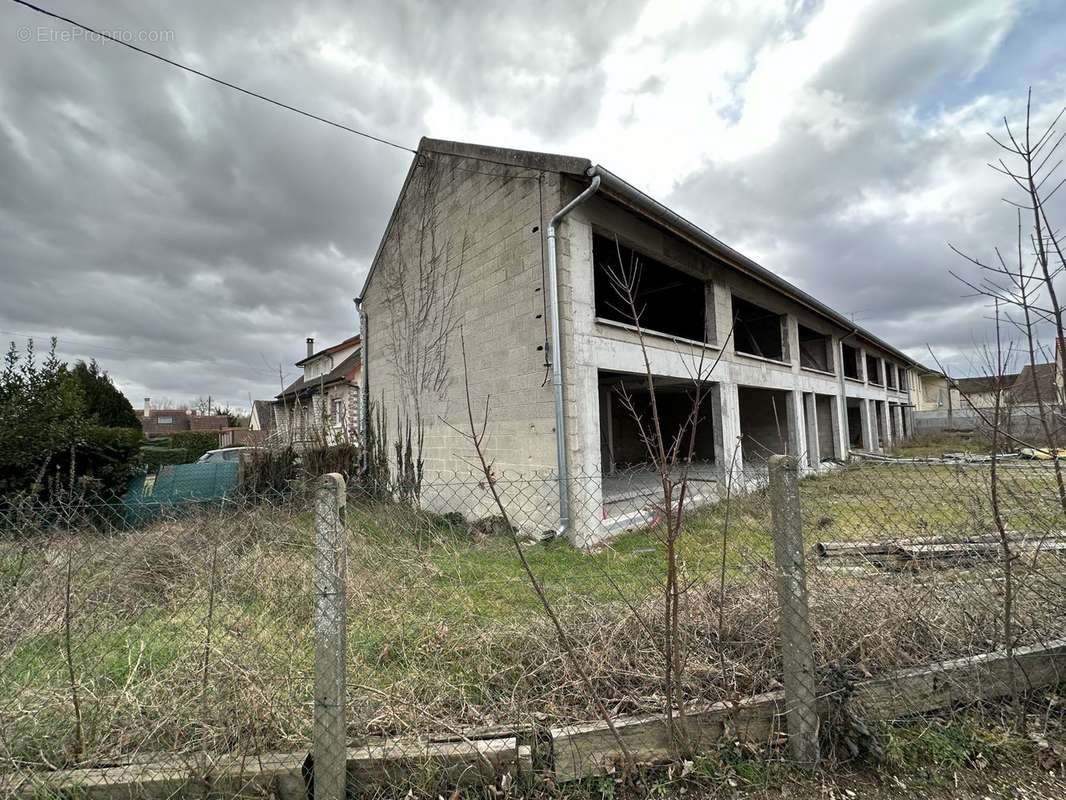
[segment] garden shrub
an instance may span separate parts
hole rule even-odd
[[[186,450],[188,462],[194,462],[207,452],[219,448],[217,431],[181,431],[170,434],[171,447]]]

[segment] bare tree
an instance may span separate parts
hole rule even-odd
[[[1058,133],[1056,129],[1066,109],[1062,111],[1036,136],[1032,131],[1032,90],[1027,96],[1024,132],[1017,135],[1007,119],[1003,121],[1005,134],[1001,137],[988,135],[1005,152],[991,168],[1009,179],[1022,193],[1021,201],[1004,198],[1007,203],[1016,208],[1017,234],[1014,254],[1008,259],[997,246],[990,262],[951,247],[979,270],[976,278],[953,274],[978,296],[989,299],[996,307],[997,341],[1001,338],[1000,321],[1014,328],[1020,335],[1032,377],[1032,390],[1043,435],[1043,444],[1053,461],[1060,506],[1066,514],[1066,482],[1057,449],[1063,438],[1063,400],[1058,390],[1048,393],[1038,380],[1037,369],[1048,354],[1040,343],[1040,334],[1049,331],[1055,336],[1057,354],[1064,341],[1064,322],[1056,282],[1066,268],[1066,261],[1061,234],[1052,224],[1049,213],[1049,202],[1066,180],[1056,180],[1062,162],[1056,155],[1066,133]],[[993,426],[993,435],[997,440],[1010,439],[1026,445],[1004,424],[998,402],[995,419],[989,421],[986,410],[977,408],[964,393],[959,394],[985,424]],[[1024,222],[1027,217],[1030,221],[1028,231]]]
[[[686,650],[681,622],[681,611],[687,586],[683,580],[679,549],[690,479],[690,468],[695,455],[698,429],[701,421],[710,376],[720,360],[724,347],[709,365],[704,348],[686,366],[690,383],[689,396],[691,403],[687,415],[675,431],[666,434],[660,414],[655,379],[642,320],[644,308],[640,304],[639,294],[642,266],[637,255],[632,253],[627,264],[616,240],[617,264],[602,264],[620,305],[615,307],[635,329],[641,351],[650,413],[646,416],[625,384],[621,384],[618,392],[622,405],[633,420],[649,462],[656,471],[661,491],[656,503],[663,522],[657,529],[665,550],[666,574],[663,589],[664,627],[661,646],[666,717],[672,740],[680,755],[689,756],[691,747],[683,722],[685,713],[683,678],[686,660]],[[732,490],[731,469],[727,479]]]

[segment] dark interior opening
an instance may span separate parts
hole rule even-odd
[[[604,474],[613,475],[620,471],[651,465],[647,447],[641,436],[641,427],[651,436],[653,428],[650,394],[644,376],[600,372],[600,421],[601,463]],[[691,428],[688,424],[695,397],[695,387],[691,381],[656,377],[655,396],[664,443],[668,449],[680,440],[677,462],[679,466],[688,456]],[[710,386],[704,384],[697,422],[692,462],[714,463],[714,430]],[[628,393],[633,409],[627,408],[624,393]],[[634,410],[641,420],[639,425],[634,416]],[[684,437],[678,439],[684,427]]]
[[[607,236],[593,234],[593,244],[595,313],[597,317],[630,325],[638,324],[627,302],[616,289],[612,274],[634,282],[635,304],[640,326],[645,329],[695,341],[705,341],[706,322],[705,292],[702,280],[635,251]]]
[[[859,380],[861,376],[859,361],[859,353],[858,349],[847,344],[841,344],[842,352],[843,369],[845,377]]]
[[[731,300],[734,319],[734,348],[738,352],[780,361],[784,360],[783,327],[782,322],[783,316],[734,295]]]
[[[852,448],[859,449],[865,449],[864,444],[862,428],[861,400],[847,399],[847,413],[848,433],[849,443]]]
[[[867,379],[870,384],[882,385],[880,370],[880,359],[875,356],[867,355],[866,360]]]
[[[885,361],[885,376],[886,386],[891,389],[895,389],[897,385],[897,372],[895,364]]]
[[[800,360],[801,366],[826,372],[832,371],[830,356],[830,337],[803,325],[798,325]]]
[[[790,432],[789,428],[788,393],[784,391],[742,386],[738,388],[740,425],[742,440],[742,454],[745,464],[765,463],[771,454],[783,454],[789,452]]]
[[[817,394],[815,398],[815,410],[817,418],[820,456],[822,461],[833,460],[836,456],[836,445],[833,420],[835,399],[833,396]]]

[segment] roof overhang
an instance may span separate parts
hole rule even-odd
[[[920,370],[932,371],[919,362],[873,334],[811,295],[723,242],[676,213],[600,165],[595,165],[585,172],[588,179],[598,175],[601,179],[600,194],[608,196],[612,201],[648,219],[758,281],[778,291],[871,344],[895,356],[909,365]]]

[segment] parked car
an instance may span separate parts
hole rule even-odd
[[[217,463],[238,462],[244,453],[250,452],[254,448],[244,447],[235,447],[231,448],[216,449],[208,451],[201,456],[196,463]]]

